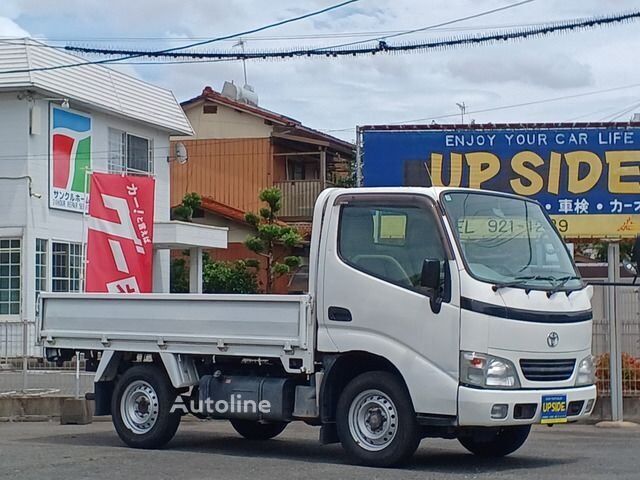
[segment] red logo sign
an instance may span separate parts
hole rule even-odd
[[[89,208],[89,223],[87,253],[86,292],[131,293],[147,293],[152,291],[152,250],[155,182],[153,178],[138,176],[128,176],[95,173],[91,175]]]

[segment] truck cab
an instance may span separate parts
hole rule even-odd
[[[174,411],[150,414],[148,405],[160,405],[166,411],[176,398],[215,402],[241,392],[244,396],[276,406],[271,412],[189,412],[205,418],[229,418],[238,432],[249,438],[269,439],[282,431],[288,422],[298,420],[320,426],[322,443],[340,442],[354,462],[378,466],[396,465],[409,459],[423,437],[456,438],[475,455],[505,456],[523,445],[533,424],[567,423],[589,416],[596,398],[591,350],[591,288],[584,284],[561,237],[539,203],[522,197],[472,189],[399,187],[383,188],[327,189],[320,194],[314,210],[309,269],[309,294],[297,296],[145,295],[44,295],[40,336],[52,356],[72,349],[101,354],[96,377],[97,413],[112,413],[119,436],[131,446],[157,447],[171,440],[180,417]],[[120,318],[120,325],[104,324],[106,306],[117,312],[138,312],[151,332],[135,332],[136,318]],[[180,318],[179,330],[171,319]]]
[[[406,188],[373,188],[326,192],[320,201],[326,206],[314,219],[323,225],[317,239],[317,271],[310,270],[317,282],[318,350],[324,352],[367,352],[389,360],[404,378],[418,420],[425,425],[456,425],[461,440],[473,450],[505,451],[503,446],[490,446],[490,432],[518,432],[521,439],[533,423],[560,423],[586,417],[594,407],[595,393],[591,352],[591,287],[584,285],[561,238],[539,203],[524,198],[478,190]],[[510,448],[517,448],[517,442],[509,441]]]

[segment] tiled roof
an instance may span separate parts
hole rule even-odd
[[[237,222],[246,223],[245,218],[245,212],[225,204],[219,202],[210,197],[203,197],[201,206],[204,210],[209,212]]]
[[[227,106],[262,118],[271,121],[276,125],[282,127],[288,127],[292,129],[294,134],[315,138],[325,141],[344,150],[355,151],[355,146],[349,142],[340,139],[328,134],[303,125],[300,121],[264,108],[237,101],[225,96],[214,90],[210,86],[206,86],[200,95],[181,103],[183,108],[200,101],[208,101]]]
[[[210,197],[204,196],[202,200],[201,208],[206,211],[211,213],[228,219],[234,221],[246,224],[245,216],[246,212],[236,208],[217,201]],[[288,224],[279,220],[277,223],[282,226],[288,226]]]

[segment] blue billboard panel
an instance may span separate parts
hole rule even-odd
[[[630,236],[640,230],[640,127],[621,127],[575,128],[533,128],[511,129],[488,128],[449,130],[442,127],[418,130],[403,129],[393,130],[363,129],[363,180],[365,186],[453,186],[472,187],[518,194],[534,198],[542,204],[549,214],[572,220],[574,225],[586,225],[585,219],[576,216],[617,216],[608,220],[602,236]],[[565,234],[588,235],[569,227]]]

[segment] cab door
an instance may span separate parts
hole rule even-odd
[[[416,412],[455,415],[458,379],[459,324],[458,279],[456,267],[444,237],[441,216],[430,197],[411,194],[341,194],[334,202],[321,251],[319,272],[322,279],[322,300],[318,303],[319,324],[318,346],[319,350],[343,352],[364,351],[386,358],[400,371],[409,389]],[[421,285],[421,271],[425,259],[438,259],[441,263],[441,287],[438,301],[434,302]]]

